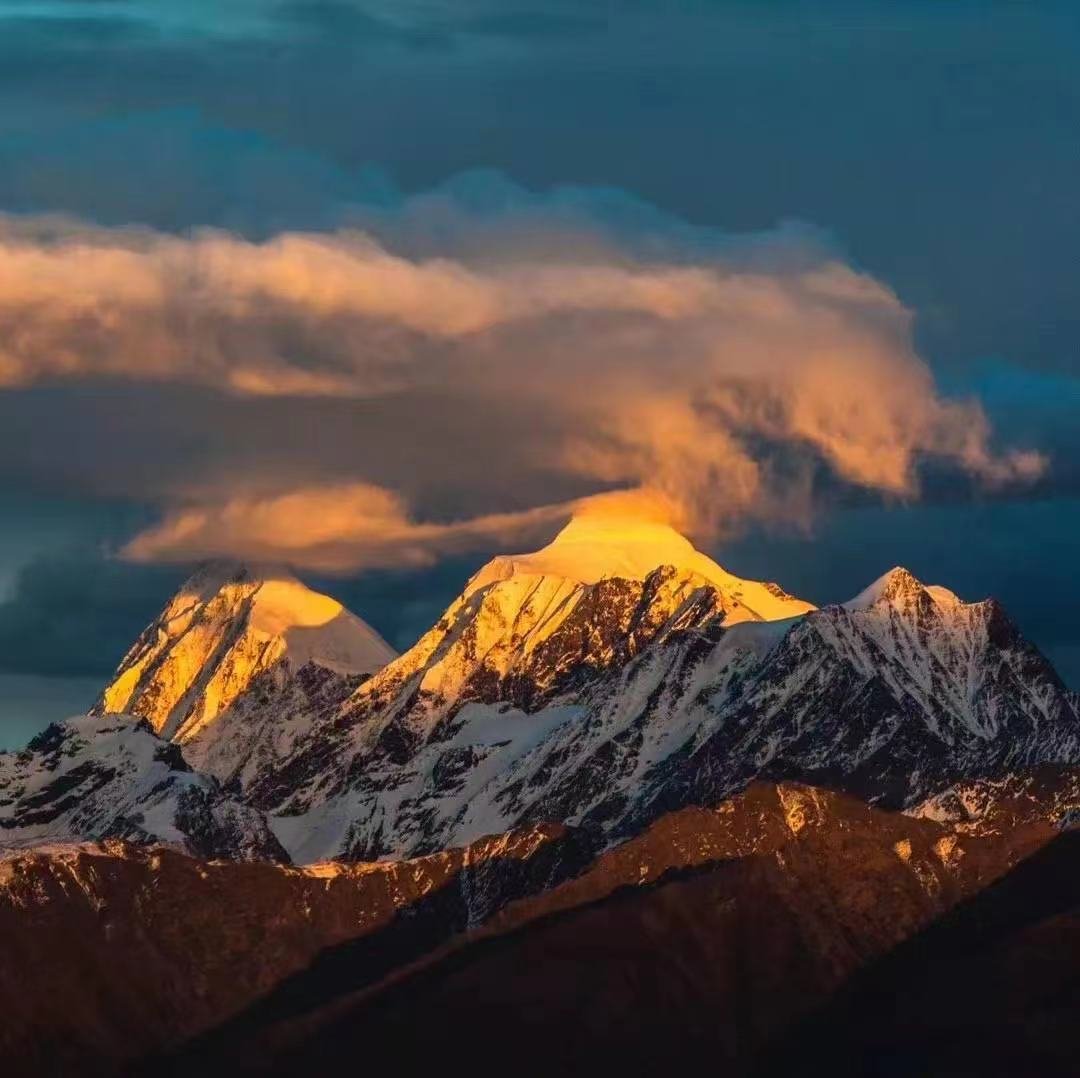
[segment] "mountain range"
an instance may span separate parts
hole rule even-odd
[[[131,983],[147,1001],[192,992],[206,1003],[189,1011],[161,1001],[137,1036],[128,1027],[133,1006],[108,987],[102,1006],[77,1005],[67,1023],[83,1069],[164,1051],[179,1067],[274,1067],[279,1046],[294,1063],[316,1043],[345,1057],[419,1012],[436,1031],[467,1019],[452,1000],[476,997],[532,1010],[534,1025],[507,1017],[502,1043],[568,1024],[593,1047],[613,1021],[630,1059],[661,1043],[671,1057],[683,1020],[697,1031],[678,1051],[710,1046],[742,1074],[862,968],[984,890],[1073,825],[1080,807],[1080,701],[993,598],[972,603],[895,567],[848,601],[817,608],[773,584],[734,577],[665,524],[582,515],[536,553],[495,558],[474,575],[432,628],[399,656],[361,619],[279,567],[212,564],[199,569],[140,636],[88,715],[54,725],[0,761],[0,939],[30,924],[63,940],[75,966],[99,979],[110,932],[130,941],[169,924],[164,942]],[[642,968],[608,969],[624,992],[614,1010],[584,1006],[568,1018],[546,949],[582,946],[591,938],[618,949],[643,932],[632,962],[655,963],[658,949],[673,948],[683,973],[662,972],[663,1004],[640,990]],[[212,962],[176,965],[185,940],[199,934],[242,967],[256,946],[263,965],[238,981]],[[9,1048],[58,1061],[30,1017],[12,1026]],[[717,1025],[701,1006],[737,999],[739,1020]],[[226,915],[247,892],[281,912]],[[722,976],[699,962],[723,953],[739,963]],[[554,1044],[546,1066],[573,1071]],[[406,1056],[418,1065],[433,1062],[420,1042]],[[521,963],[541,971],[526,983],[511,973]],[[687,991],[692,998],[679,1017],[669,1008]],[[275,936],[269,955],[254,940]]]
[[[892,569],[849,602],[817,609],[770,584],[733,577],[666,525],[587,517],[572,521],[547,547],[531,555],[496,558],[477,573],[432,629],[400,657],[357,616],[282,571],[212,564],[188,581],[133,646],[88,718],[57,725],[20,753],[0,758],[0,829],[7,844],[118,836],[182,842],[192,853],[283,857],[297,863],[421,855],[533,822],[556,821],[584,829],[600,849],[684,805],[718,803],[757,777],[825,785],[886,807],[953,815],[974,802],[949,791],[1036,767],[1080,761],[1080,702],[994,600],[967,604],[941,586],[924,586],[904,569]],[[193,828],[188,806],[198,796],[204,816],[235,823]]]

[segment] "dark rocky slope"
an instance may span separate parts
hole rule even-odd
[[[798,1072],[859,1078],[910,1075],[932,1078],[1010,1078],[1017,1075],[1074,1075],[1080,1072],[1080,834],[1070,831],[1043,848],[1002,878],[857,975],[835,999],[794,1028],[762,1070],[772,1077]],[[819,1061],[815,1067],[805,1067],[808,1059]]]
[[[931,822],[874,810],[849,798],[801,787],[758,785],[716,810],[690,809],[662,818],[640,837],[605,853],[583,874],[547,892],[509,905],[478,930],[381,981],[371,975],[369,948],[347,944],[327,954],[239,1018],[191,1045],[169,1062],[173,1072],[299,1074],[313,1057],[336,1069],[387,1065],[402,1073],[428,1073],[467,1051],[470,1074],[594,1074],[598,1066],[634,1074],[657,1073],[702,1057],[719,1073],[748,1073],[766,1046],[862,967],[992,880],[1051,835],[1041,823],[989,837],[958,834]]]
[[[0,1053],[5,1075],[107,1073],[225,1019],[310,962],[326,947],[371,935],[380,937],[379,970],[384,973],[486,918],[511,899],[533,893],[578,872],[588,860],[575,835],[560,827],[537,827],[412,861],[352,866],[326,864],[301,871],[265,863],[202,862],[171,849],[120,844],[43,848],[0,858]]]

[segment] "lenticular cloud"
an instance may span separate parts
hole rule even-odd
[[[932,457],[989,484],[1031,479],[1044,465],[1036,453],[994,451],[990,426],[977,402],[945,399],[911,343],[911,315],[888,288],[796,234],[733,240],[652,214],[628,228],[576,205],[573,214],[531,204],[487,218],[421,202],[335,233],[285,233],[258,241],[212,230],[180,236],[144,230],[104,229],[53,219],[7,219],[0,223],[0,384],[10,388],[45,382],[113,379],[198,385],[235,396],[371,397],[448,394],[477,421],[478,440],[456,469],[463,490],[484,465],[484,414],[510,404],[546,417],[541,431],[521,435],[536,466],[596,488],[646,491],[692,531],[721,533],[750,518],[805,518],[821,475],[900,498],[917,495],[919,462]],[[257,492],[231,487],[229,478],[173,496],[160,524],[132,540],[127,554],[144,559],[251,553],[337,567],[422,560],[443,547],[484,543],[567,513],[560,502],[440,524],[419,521],[395,491],[373,484],[358,461],[355,482],[328,488],[315,478]],[[400,434],[427,453],[454,454],[455,446],[427,445],[424,424]]]

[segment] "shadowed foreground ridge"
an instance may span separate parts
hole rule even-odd
[[[503,1073],[511,1060],[515,1073],[594,1073],[597,1062],[616,1063],[627,1073],[650,1073],[705,1052],[728,1073],[749,1073],[765,1046],[860,968],[1008,869],[1021,855],[1052,836],[1048,828],[991,837],[958,834],[941,825],[870,808],[848,797],[802,787],[759,784],[715,810],[689,809],[664,817],[639,837],[601,855],[580,875],[536,896],[506,906],[486,924],[382,982],[371,980],[370,947],[346,943],[332,950],[238,1018],[190,1045],[171,1060],[171,1073],[299,1073],[313,1057],[347,1068],[360,1058],[418,1074],[436,1066],[463,1037],[483,1046],[469,1066],[479,1073]]]
[[[778,1078],[807,1058],[821,1060],[820,1073],[855,1078],[916,1074],[944,1078],[965,1075],[999,1078],[1021,1074],[1076,1074],[1080,1034],[1080,833],[1069,832],[1055,839],[1007,874],[856,975],[832,1001],[797,1026],[773,1054],[763,1072]],[[845,1052],[839,1057],[833,1047],[842,1040]]]
[[[41,849],[0,858],[0,1007],[4,1015],[0,1037],[6,1073],[109,1073],[222,1020],[313,960],[324,947],[376,935],[377,976],[488,917],[509,900],[544,888],[578,872],[589,857],[577,834],[559,826],[530,828],[412,861],[355,866],[327,864],[299,870],[264,863],[202,862],[170,849],[112,844]]]

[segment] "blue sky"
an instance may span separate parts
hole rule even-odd
[[[894,496],[816,471],[812,521],[750,520],[714,539],[712,551],[734,571],[766,576],[817,602],[844,599],[896,562],[973,598],[995,593],[1073,685],[1080,685],[1076,540],[1080,516],[1080,272],[1080,16],[1071,3],[675,2],[334,3],[27,2],[0,2],[0,211],[25,221],[58,214],[90,226],[186,237],[207,226],[254,244],[287,232],[329,233],[360,226],[407,251],[472,253],[461,222],[558,221],[579,246],[578,216],[635,260],[649,239],[687,261],[722,247],[724,258],[775,260],[776,236],[795,235],[798,258],[834,258],[893,291],[914,317],[914,348],[932,370],[940,399],[978,398],[990,421],[993,453],[1017,446],[1045,453],[1050,467],[1037,483],[992,488],[926,464],[919,496]],[[185,571],[182,565],[128,564],[115,552],[168,511],[161,494],[196,476],[202,488],[324,476],[399,490],[425,520],[527,508],[590,492],[579,476],[538,467],[523,447],[541,444],[551,415],[521,415],[473,395],[457,417],[417,399],[238,399],[209,382],[156,383],[90,374],[41,379],[0,391],[0,743],[18,743],[33,728],[73,707],[103,677]],[[449,548],[417,570],[383,565],[365,573],[306,574],[354,605],[400,647],[429,623],[489,550]],[[431,192],[453,191],[454,220],[433,213]],[[506,450],[480,470],[475,460],[493,456],[479,425]]]

